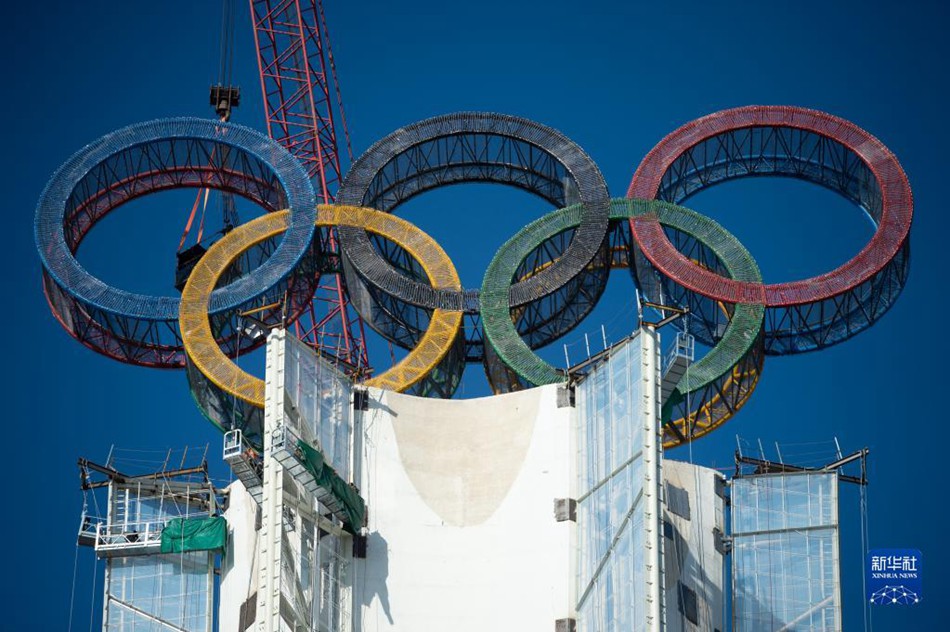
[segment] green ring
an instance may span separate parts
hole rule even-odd
[[[520,337],[511,318],[507,292],[518,267],[531,251],[560,232],[577,226],[580,221],[581,205],[574,205],[551,213],[529,224],[501,247],[486,270],[481,291],[481,313],[485,340],[499,360],[521,381],[530,386],[558,383],[565,381],[565,374],[540,358]],[[765,306],[760,304],[738,304],[721,339],[702,359],[693,364],[674,389],[663,410],[664,421],[668,423],[673,408],[693,395],[716,389],[720,381],[727,380],[736,366],[751,359],[761,369],[761,353],[756,359],[756,350],[761,346]],[[682,231],[708,247],[720,260],[729,276],[736,280],[762,283],[761,274],[752,256],[735,237],[714,221],[689,209],[662,201],[619,198],[611,201],[610,221],[620,221],[653,213],[664,226]],[[738,408],[729,411],[715,426],[723,422]],[[706,432],[689,435],[693,439]]]

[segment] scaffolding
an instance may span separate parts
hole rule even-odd
[[[92,547],[99,558],[106,560],[103,608],[103,630],[116,631],[151,629],[211,632],[213,622],[213,582],[216,554],[225,548],[227,528],[220,516],[220,494],[209,480],[205,453],[201,453],[200,464],[186,467],[187,448],[182,454],[177,467],[173,465],[173,451],[168,451],[160,469],[131,473],[117,462],[114,450],[104,465],[80,458],[81,485],[85,498],[78,539],[79,544]]]
[[[351,448],[353,431],[352,388],[349,380],[303,343],[281,330],[275,330],[268,339],[264,418],[265,427],[260,529],[258,536],[257,595],[254,620],[263,632],[280,632],[293,630],[348,631],[351,619],[350,561],[354,542],[363,525],[366,507],[352,483]]]

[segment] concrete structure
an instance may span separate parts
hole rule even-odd
[[[240,481],[236,481],[228,486],[228,505],[224,513],[228,526],[228,546],[221,563],[220,600],[221,605],[218,615],[218,630],[244,631],[255,620],[258,585],[258,535],[260,511],[258,505]]]
[[[151,623],[177,630],[212,630],[211,604],[218,589],[218,630],[365,632],[508,629],[532,632],[692,631],[722,629],[722,477],[712,470],[663,460],[658,423],[661,393],[658,335],[646,328],[607,353],[569,382],[473,400],[427,399],[378,389],[358,390],[330,366],[285,332],[274,332],[268,343],[263,455],[248,445],[237,430],[225,439],[226,461],[244,474],[223,492],[212,487],[203,466],[177,472],[200,479],[167,480],[169,472],[133,477],[87,462],[82,472],[103,472],[108,486],[110,514],[104,523],[84,522],[84,539],[109,561],[106,584],[105,629],[124,630]],[[171,520],[227,524],[227,537],[166,550]],[[211,578],[217,552],[221,577],[217,588]],[[347,490],[358,491],[355,505]]]
[[[221,630],[288,630],[301,628],[363,632],[507,629],[544,632],[555,630],[587,632],[718,629],[722,620],[722,557],[716,546],[723,529],[721,476],[711,470],[663,460],[659,439],[660,371],[658,336],[649,328],[614,348],[584,376],[574,376],[571,388],[554,385],[472,400],[427,399],[376,389],[353,392],[353,407],[339,405],[352,395],[291,337],[275,333],[269,343],[264,467],[259,519],[254,495],[233,484],[227,516],[231,527],[230,560],[223,574]],[[359,533],[348,534],[321,503],[299,462],[299,451],[288,457],[289,436],[320,448],[327,443],[327,461],[356,485],[369,510]],[[350,458],[345,458],[341,437],[353,437]]]
[[[724,518],[724,503],[725,477],[716,470],[666,459],[663,466],[665,501],[663,532],[665,537],[665,586],[667,597],[667,612],[666,629],[670,632],[715,632],[724,630],[723,607],[725,599],[723,585],[725,523]]]
[[[574,521],[556,521],[554,500],[573,497],[573,409],[558,407],[556,385],[500,396],[468,400],[434,400],[371,390],[369,409],[364,415],[363,469],[360,488],[370,509],[366,560],[354,560],[354,630],[360,632],[450,630],[461,632],[501,629],[551,632],[557,620],[572,617],[574,603],[571,553],[576,530]]]

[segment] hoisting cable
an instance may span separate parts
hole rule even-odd
[[[213,94],[215,89],[225,90],[224,107],[220,106],[221,98],[219,94],[219,103],[213,103],[221,121],[227,123],[230,119],[232,105],[236,105],[236,101],[232,104],[231,81],[233,70],[234,10],[232,0],[223,0],[222,7],[218,80],[217,86],[212,88]],[[199,221],[198,232],[195,244],[200,244],[203,239],[205,217],[210,193],[210,188],[203,188],[198,191],[179,243],[177,252],[181,253],[194,223],[199,207],[201,205],[201,217]],[[224,217],[223,221],[226,231],[228,226],[236,225],[231,210],[232,205],[223,201],[222,205]],[[217,146],[210,152],[210,160],[214,162]],[[222,193],[222,196],[229,196],[229,193]],[[202,203],[202,194],[204,198]]]

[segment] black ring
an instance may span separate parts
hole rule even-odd
[[[511,286],[509,296],[511,307],[519,307],[551,295],[585,269],[599,251],[607,232],[610,201],[605,181],[596,164],[578,145],[556,130],[527,119],[502,114],[463,112],[427,119],[396,131],[374,144],[352,166],[337,195],[337,203],[372,207],[389,213],[413,196],[439,187],[468,182],[487,182],[505,184],[536,194],[558,208],[578,202],[583,203],[582,220],[565,252],[544,270]],[[343,226],[338,231],[349,287],[364,296],[376,294],[375,289],[404,305],[399,309],[374,310],[383,315],[378,321],[366,301],[355,301],[363,319],[389,339],[392,329],[402,326],[405,340],[405,328],[414,329],[410,323],[396,323],[393,313],[437,308],[477,313],[477,291],[438,291],[404,273],[373,246],[365,230]]]

